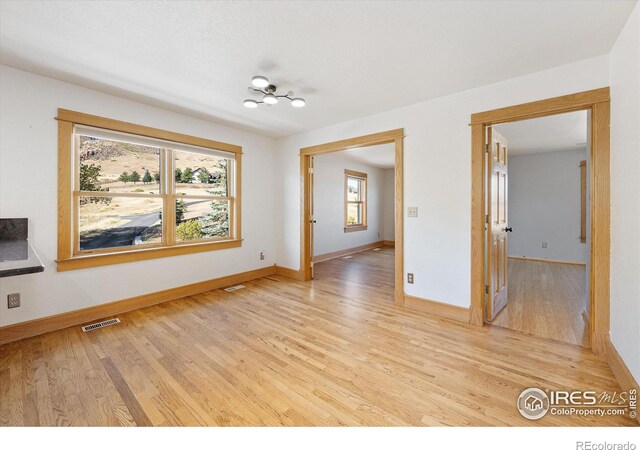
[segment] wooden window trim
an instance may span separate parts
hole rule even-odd
[[[106,118],[63,109],[59,109],[57,118],[58,122],[58,240],[57,271],[64,271],[166,257],[238,247],[242,247],[241,228],[241,199],[242,147],[230,144]],[[78,208],[74,205],[79,192],[74,192],[74,170],[76,159],[73,142],[76,125],[83,125],[211,149],[226,151],[234,154],[235,174],[235,194],[233,198],[223,197],[214,198],[229,200],[231,226],[229,238],[212,239],[185,243],[176,243],[174,239],[175,225],[166,220],[167,225],[163,230],[163,235],[173,237],[167,242],[164,238],[162,244],[152,244],[141,246],[112,248],[87,252],[78,252],[76,231]],[[163,200],[163,209],[169,217],[176,207],[172,204],[176,197],[175,193],[170,193],[165,191],[152,197]],[[167,153],[163,152],[161,158],[161,165],[170,163],[164,160]]]
[[[579,165],[580,169],[581,185],[581,203],[580,208],[581,216],[580,241],[582,243],[586,243],[586,220],[587,198],[587,193],[586,180],[587,176],[586,169],[586,160],[582,160]]]
[[[363,231],[367,229],[367,204],[368,182],[368,175],[365,173],[347,169],[345,169],[344,182],[344,233],[350,232]],[[348,199],[348,181],[349,177],[353,177],[361,179],[364,181],[364,199],[357,202],[350,202]],[[348,219],[348,205],[351,203],[358,203],[362,205],[362,224],[350,225],[347,223]]]
[[[352,225],[344,227],[344,231],[345,233],[361,231],[367,230],[367,225]]]

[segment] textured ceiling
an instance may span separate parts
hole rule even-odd
[[[240,1],[226,2],[94,1],[90,2],[3,0],[0,4],[0,61],[4,64],[182,112],[278,137],[318,128],[609,52],[635,1],[482,1],[376,2]],[[249,95],[247,88],[252,74],[265,74],[285,91],[291,90],[307,99],[307,108],[297,110],[284,103],[249,111],[242,106],[242,100]]]
[[[587,134],[587,111],[581,111],[498,125],[494,126],[508,141],[510,156],[532,153],[539,153],[555,151],[570,150],[586,146]]]

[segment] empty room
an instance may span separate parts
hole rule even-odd
[[[323,283],[334,285],[335,292],[343,292],[359,287],[379,290],[368,294],[377,295],[393,304],[394,277],[395,191],[395,146],[391,144],[382,144],[315,155],[310,163],[309,204],[310,230],[309,245],[312,271],[311,276],[317,286]],[[338,287],[335,283],[345,283]]]
[[[495,287],[489,300],[490,310],[487,314],[487,321],[493,325],[568,343],[589,347],[589,312],[587,272],[591,256],[588,251],[590,236],[587,219],[591,205],[588,194],[589,164],[588,111],[578,111],[494,126],[491,131],[494,150],[490,155],[496,176],[487,178],[487,205],[491,205],[489,221],[492,231],[487,230],[488,254],[487,277]],[[496,245],[507,233],[507,248]]]
[[[640,443],[637,395],[640,367],[640,11],[637,0],[549,1],[186,1],[0,0],[0,443],[55,447],[87,439],[104,449],[126,439],[128,444],[172,448],[190,442],[286,448],[356,445],[387,448],[410,433],[428,443],[459,448],[636,448]],[[59,426],[71,429],[65,440],[55,437]]]

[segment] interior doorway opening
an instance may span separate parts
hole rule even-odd
[[[402,306],[404,302],[403,267],[404,242],[403,235],[403,151],[404,129],[396,129],[318,145],[300,149],[301,187],[301,214],[300,221],[301,225],[300,266],[303,280],[311,280],[314,267],[313,255],[317,254],[313,243],[315,220],[313,212],[315,207],[313,191],[314,179],[314,160],[316,156],[354,149],[367,149],[384,144],[389,144],[393,145],[394,163],[393,176],[394,192],[394,243],[393,294],[394,304]],[[357,218],[357,209],[351,206],[351,210],[356,212],[356,220],[353,224],[346,223],[349,219],[349,202],[345,200],[344,220],[346,229],[349,225],[362,228],[367,225]],[[345,185],[349,181],[345,177]]]
[[[585,347],[589,347],[589,293],[588,278],[590,233],[587,224],[590,206],[587,183],[590,167],[589,110],[578,111],[488,126],[486,131],[487,143],[485,180],[486,190],[485,203],[487,222],[485,226],[486,253],[485,276],[488,289],[485,321],[494,325],[537,336]]]
[[[486,266],[491,258],[491,251],[485,238],[485,227],[487,223],[486,205],[485,200],[487,193],[485,182],[488,128],[501,124],[583,110],[590,112],[590,122],[588,126],[590,169],[588,180],[589,186],[590,209],[588,218],[590,235],[588,276],[589,314],[589,346],[595,354],[603,356],[607,354],[610,321],[610,129],[610,92],[608,86],[598,89],[471,114],[472,186],[471,219],[471,300],[470,323],[479,326],[484,325],[488,306],[489,296],[493,295],[493,288],[488,285],[493,278],[486,276]]]
[[[394,282],[395,218],[395,143],[386,143],[365,147],[349,149],[310,157],[310,236],[311,278],[320,281],[328,281],[352,287],[362,284],[378,288],[385,288],[387,293],[393,292]]]

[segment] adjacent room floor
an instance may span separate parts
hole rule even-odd
[[[351,283],[359,284],[374,285],[379,288],[387,290],[392,293],[394,285],[394,248],[386,246],[358,253],[321,262],[315,264],[314,275],[315,281],[321,281],[333,278],[339,279],[345,282],[345,286]],[[387,301],[393,303],[392,295]]]
[[[495,327],[478,327],[435,318],[427,314],[398,308],[392,301],[393,269],[390,249],[366,252],[316,265],[319,277],[312,282],[299,282],[276,276],[244,283],[246,288],[231,293],[217,290],[120,315],[121,324],[85,333],[76,327],[0,346],[0,425],[429,425],[635,425],[634,421],[625,417],[546,416],[535,423],[522,418],[516,408],[516,400],[522,389],[534,386],[550,389],[612,391],[620,389],[606,363],[581,347],[554,342]]]
[[[586,269],[584,265],[554,263],[542,261],[508,258],[508,303],[491,324],[498,326],[537,336],[586,347],[589,347],[589,326],[583,316],[586,292]]]

